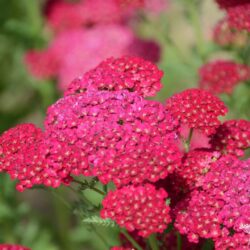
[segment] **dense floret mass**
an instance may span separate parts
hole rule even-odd
[[[58,141],[62,141],[77,148],[87,157],[89,165],[89,172],[97,176],[105,184],[112,180],[118,186],[130,183],[140,183],[145,180],[156,181],[174,171],[175,167],[180,163],[181,155],[177,146],[175,143],[176,135],[174,131],[179,124],[165,109],[163,105],[157,102],[145,100],[136,94],[125,91],[117,91],[113,92],[103,91],[88,91],[86,93],[64,97],[48,109],[46,124],[47,133]]]
[[[167,193],[162,189],[156,190],[154,186],[149,184],[145,184],[144,186],[127,186],[120,189],[114,191],[110,191],[103,201],[103,208],[101,211],[101,218],[109,218],[115,221],[119,225],[126,228],[128,231],[132,231],[137,230],[139,235],[143,237],[148,237],[151,233],[163,232],[171,221],[169,214],[170,207],[166,203]]]
[[[183,157],[182,164],[176,169],[175,173],[177,179],[181,179],[182,184],[181,185],[181,186],[186,187],[190,190],[194,188],[199,179],[203,177],[209,170],[214,161],[215,161],[220,157],[220,153],[213,151],[202,149],[198,149],[190,151]]]
[[[220,125],[220,121],[218,120],[218,116],[227,114],[227,109],[223,102],[218,98],[207,91],[198,89],[188,89],[176,94],[169,98],[166,103],[166,109],[172,113],[182,124],[186,125],[190,128],[197,129],[203,132],[208,135],[214,133],[215,129]]]
[[[226,9],[230,7],[234,7],[238,5],[243,5],[249,3],[249,0],[216,0],[219,6],[222,8]]]
[[[32,250],[30,249],[29,248],[18,245],[8,244],[0,244],[0,250]]]
[[[131,92],[135,92],[142,96],[153,96],[162,88],[161,80],[163,73],[157,66],[150,62],[140,58],[125,56],[127,57],[115,58],[110,58],[106,60],[101,63],[95,68],[86,73],[82,78],[78,78],[70,84],[68,90],[66,94],[69,94],[85,92],[87,90],[107,90],[111,91],[120,90],[127,90]]]
[[[250,68],[246,65],[236,63],[232,61],[218,60],[219,61],[214,61],[206,64],[201,67],[199,71],[200,79],[199,84],[202,89],[206,89],[215,94],[225,93],[230,94],[233,92],[234,87],[243,81],[250,79]]]
[[[240,156],[244,155],[244,150],[250,148],[250,122],[246,120],[230,120],[223,123],[223,124],[219,126],[215,134],[211,136],[211,138],[210,142],[213,148],[220,151],[225,154],[230,154],[238,156]]]
[[[190,241],[193,242],[198,242],[199,237],[206,238],[211,238],[215,241],[216,249],[223,249],[219,246],[230,245],[233,241],[239,248],[234,249],[246,249],[246,243],[250,238],[243,225],[249,225],[250,221],[249,196],[250,174],[250,161],[241,161],[234,157],[228,156],[222,158],[215,162],[206,176],[199,181],[200,188],[192,192],[189,198],[184,201],[182,201],[183,205],[179,205],[180,208],[177,214],[175,225],[178,230],[183,234],[187,234]],[[238,240],[242,238],[242,242]]]
[[[236,29],[241,30],[245,30],[249,32],[250,32],[250,3],[248,0],[248,4],[240,5],[239,5],[235,7],[227,9],[228,19],[230,26]]]

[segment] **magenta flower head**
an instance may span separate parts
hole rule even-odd
[[[166,109],[176,118],[183,124],[193,129],[197,129],[208,135],[214,133],[216,128],[220,125],[220,121],[218,120],[218,116],[227,114],[227,109],[223,102],[217,97],[213,95],[207,91],[198,89],[188,89],[184,91],[179,93],[178,93],[167,99],[166,104]]]
[[[229,23],[232,28],[239,30],[245,30],[249,32],[250,32],[250,3],[249,0],[247,4],[238,5],[232,8],[229,8],[227,11]]]
[[[14,179],[18,173],[19,166],[24,164],[24,160],[23,153],[27,150],[38,141],[42,138],[42,133],[41,129],[37,128],[32,124],[22,124],[12,128],[5,132],[0,136],[0,171],[7,171],[11,173]]]
[[[144,186],[127,186],[120,189],[114,191],[110,191],[103,201],[103,208],[101,211],[101,217],[105,219],[105,218],[109,218],[113,220],[120,226],[125,228],[129,231],[137,231],[139,236],[146,237],[153,233],[161,233],[165,230],[167,226],[171,221],[169,214],[170,208],[166,203],[167,195],[166,191],[162,189],[156,190],[154,186],[149,184],[145,184]]]
[[[250,164],[249,160],[245,161],[239,161],[236,157],[226,156],[228,157],[223,157],[214,163],[210,170],[204,178],[200,179],[199,188],[191,193],[189,198],[181,202],[185,205],[179,205],[179,210],[177,213],[175,224],[176,228],[183,234],[187,234],[190,241],[193,242],[198,242],[199,237],[206,238],[212,238],[215,242],[216,250],[225,249],[225,250],[229,248],[223,246],[229,246],[233,249],[247,249],[247,245],[249,242],[249,233],[243,225],[250,225],[250,208],[249,204],[250,200],[249,194],[250,176]]]
[[[32,250],[30,249],[29,248],[18,245],[8,244],[0,244],[0,250]]]
[[[243,5],[249,3],[249,0],[216,0],[216,1],[221,8],[226,9],[232,7],[238,6],[239,5]]]
[[[126,56],[119,58],[109,58],[102,62],[95,68],[86,73],[83,77],[75,80],[69,85],[66,95],[70,94],[86,92],[84,91],[89,90],[107,90],[111,91],[122,90],[127,90],[131,92],[134,92],[142,96],[154,96],[161,89],[162,85],[160,81],[163,76],[163,72],[159,70],[157,66],[150,62],[140,58],[134,57]]]
[[[175,168],[180,162],[181,154],[176,144],[176,137],[175,130],[179,123],[167,112],[162,104],[154,101],[145,100],[141,97],[133,93],[124,90],[115,92],[103,91],[89,91],[83,94],[67,96],[61,99],[48,109],[47,116],[45,123],[47,133],[58,141],[62,141],[78,149],[88,159],[89,167],[89,172],[97,176],[105,184],[112,180],[118,186],[130,183],[140,183],[145,180],[149,180],[154,182],[161,178],[165,178],[169,173],[173,172]]]
[[[200,88],[205,89],[215,94],[219,94],[223,93],[232,94],[233,90],[239,83],[250,79],[250,68],[246,65],[236,63],[232,61],[219,60],[217,61],[211,62],[204,65],[199,69],[200,80],[199,82]]]
[[[244,150],[250,148],[250,121],[244,120],[229,120],[220,125],[217,129],[215,134],[211,136],[210,143],[212,147],[213,148],[220,151],[225,154],[229,154],[239,156],[243,156],[244,154]]]

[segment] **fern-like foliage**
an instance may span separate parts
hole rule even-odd
[[[103,219],[97,216],[93,216],[83,219],[83,223],[92,224],[93,224],[105,227],[109,227],[114,228],[119,226],[116,223],[110,219]]]

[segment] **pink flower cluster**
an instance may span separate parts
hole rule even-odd
[[[249,0],[217,0],[219,6],[227,11],[227,16],[229,24],[232,28],[239,30],[245,30],[249,32],[250,32],[250,5]]]
[[[190,196],[185,199],[179,207],[176,218],[175,225],[178,230],[183,234],[187,234],[190,241],[193,242],[198,242],[199,237],[206,238],[211,238],[215,241],[216,249],[228,249],[227,247],[234,249],[247,249],[249,241],[249,234],[245,232],[241,225],[244,224],[249,224],[250,212],[249,206],[250,162],[249,161],[241,161],[234,157],[227,156],[220,159],[214,163],[207,175],[198,182],[200,188],[192,192]]]
[[[231,94],[236,86],[240,83],[246,81],[250,79],[250,67],[246,65],[236,63],[232,61],[226,60],[217,60],[212,62],[205,64],[200,68],[199,73],[200,79],[199,84],[200,88],[205,89],[215,94],[219,94],[224,93]]]
[[[0,250],[29,250],[31,249],[18,245],[4,244],[0,244]]]
[[[110,191],[103,201],[103,208],[101,212],[101,218],[110,218],[116,221],[118,225],[119,225],[128,229],[128,231],[132,231],[137,230],[139,236],[146,237],[155,232],[159,232],[162,233],[167,226],[171,221],[169,214],[170,207],[166,205],[166,201],[167,195],[166,191],[162,189],[156,190],[154,186],[149,184],[145,184],[144,186],[127,186],[115,191]]]
[[[141,58],[131,57],[114,58],[112,57],[102,62],[95,68],[84,74],[84,76],[80,77],[75,80],[69,85],[68,90],[65,94],[81,93],[91,89],[94,90],[107,90],[111,91],[120,90],[127,90],[131,92],[135,92],[140,95],[146,97],[153,96],[162,88],[161,79],[164,73],[158,69],[157,66],[150,62],[142,59]]]
[[[166,109],[173,114],[174,117],[179,120],[182,124],[186,125],[190,128],[199,130],[203,132],[208,135],[213,134],[216,128],[220,125],[220,121],[218,120],[218,116],[222,116],[227,113],[227,109],[223,102],[219,99],[208,92],[203,90],[195,89],[189,89],[177,94],[176,94],[167,100],[166,105]]]
[[[230,154],[238,156],[240,156],[244,155],[244,150],[250,148],[250,122],[245,120],[230,120],[225,122],[218,127],[217,132],[213,135],[212,136],[210,142],[211,143],[213,148],[217,150],[219,150],[225,154]]]

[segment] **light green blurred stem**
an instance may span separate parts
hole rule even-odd
[[[193,128],[191,128],[189,132],[189,134],[187,139],[184,143],[185,151],[188,152],[189,152],[191,144],[192,137],[193,133]]]
[[[137,250],[143,250],[142,248],[134,239],[125,229],[122,229],[121,232],[129,241]]]
[[[185,0],[186,6],[187,6],[187,10],[189,15],[190,21],[193,27],[195,33],[197,50],[199,54],[203,61],[205,61],[206,60],[206,56],[204,52],[204,41],[202,29],[202,25],[200,15],[200,9],[198,8],[199,4],[196,0]]]
[[[151,234],[148,239],[149,243],[150,246],[152,250],[159,250],[158,242],[157,241],[156,234]]]
[[[179,232],[176,232],[177,238],[177,250],[181,250],[182,248],[182,240],[181,236]]]

